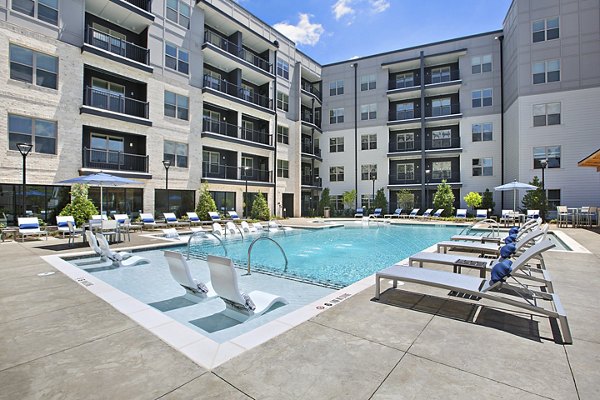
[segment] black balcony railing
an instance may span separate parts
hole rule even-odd
[[[251,64],[267,72],[272,73],[272,65],[268,61],[246,49],[240,48],[237,44],[214,32],[205,29],[204,38],[205,43],[210,43],[231,54],[250,63]]]
[[[420,184],[421,180],[419,176],[417,176],[417,172],[413,174],[390,174],[389,177],[389,184],[393,185],[396,184]]]
[[[247,169],[235,166],[229,166],[215,163],[203,162],[202,165],[202,178],[225,179],[244,181],[247,179],[249,181],[267,182],[272,183],[272,175],[271,171],[251,168]]]
[[[322,187],[322,180],[319,178],[314,177],[309,175],[303,175],[301,178],[301,185],[309,186]]]
[[[320,128],[321,126],[321,118],[307,109],[303,109],[301,115],[301,120],[305,122],[311,123]]]
[[[272,135],[267,132],[253,130],[237,126],[232,124],[207,117],[203,117],[203,131],[213,133],[219,134],[246,140],[261,144],[272,145]]]
[[[99,108],[110,111],[142,118],[148,118],[149,103],[126,97],[116,93],[90,87],[85,88],[84,104],[88,106]]]
[[[428,184],[434,184],[441,183],[442,180],[445,180],[449,183],[456,182],[460,182],[460,171],[448,170],[439,171],[433,170],[426,178],[425,182]],[[389,174],[389,184],[394,185],[409,184],[420,184],[423,182],[418,170],[412,173]]]
[[[425,116],[428,117],[437,117],[449,115],[460,114],[460,103],[452,103],[452,104],[437,106],[432,106],[431,109],[428,109]]]
[[[301,151],[302,153],[314,155],[318,157],[321,157],[321,149],[319,148],[313,148],[313,146],[309,144],[302,144],[301,149]]]
[[[86,43],[96,47],[135,61],[148,65],[149,63],[149,49],[145,48],[110,35],[90,27],[88,27],[86,38]]]
[[[430,177],[428,178],[427,182],[431,184],[432,183],[441,183],[442,180],[445,180],[450,183],[455,182],[460,182],[460,172],[457,170],[451,169],[453,170],[445,170],[439,171],[433,170]]]
[[[322,100],[322,94],[320,90],[318,89],[318,85],[312,83],[303,79],[302,81],[301,79],[301,89],[314,95],[320,100]]]
[[[412,89],[419,88],[420,86],[420,82],[415,80],[409,80],[411,81],[403,80],[400,81],[390,80],[388,86],[388,90],[405,89]]]
[[[427,73],[425,80],[425,85],[436,84],[454,81],[460,80],[460,71],[457,69],[453,69],[453,70],[441,72],[436,72],[435,74]]]
[[[421,150],[421,142],[418,137],[414,139],[416,140],[410,141],[401,141],[399,142],[393,137],[389,144],[389,152],[393,153],[394,152],[401,152],[416,151]]]
[[[151,12],[151,6],[152,0],[125,0],[126,2],[131,4],[145,11],[150,12]]]
[[[389,121],[399,121],[420,118],[421,116],[420,110],[408,110],[396,111],[394,110],[389,112]]]
[[[225,80],[218,79],[207,74],[204,75],[203,86],[206,88],[210,88],[230,95],[255,104],[265,108],[271,108],[271,101],[269,97],[258,94],[253,90],[235,85]]]
[[[461,144],[460,137],[452,137],[448,138],[439,138],[426,140],[425,145],[425,150],[434,150],[447,149],[460,148]],[[421,141],[418,137],[413,141],[397,141],[392,138],[392,140],[389,144],[389,152],[402,152],[417,151],[421,150]]]
[[[117,151],[83,148],[83,168],[89,168],[120,171],[141,172],[148,173],[149,169],[149,155],[131,154]]]

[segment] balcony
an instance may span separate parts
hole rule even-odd
[[[441,73],[431,74],[430,72],[426,73],[425,80],[425,85],[431,85],[444,84],[450,82],[460,81],[460,71],[457,69],[452,69],[449,71],[445,71]]]
[[[246,170],[246,169],[240,167],[206,162],[202,162],[202,178],[213,179],[222,179],[235,180],[245,182],[246,180],[256,182],[261,182],[272,183],[272,175],[271,171],[251,168]]]
[[[241,100],[266,109],[271,113],[273,113],[272,109],[272,102],[269,97],[258,94],[253,90],[247,89],[247,88],[235,85],[225,80],[215,78],[205,73],[203,81],[203,89],[213,90],[222,93],[229,95]]]
[[[317,177],[314,177],[310,175],[303,175],[301,178],[301,185],[304,186],[310,186],[320,188],[322,187],[322,179]]]
[[[110,35],[88,26],[84,42],[93,47],[127,59],[148,66],[150,60],[149,49]],[[152,71],[153,70],[149,67],[146,70]]]
[[[451,103],[451,104],[429,107],[426,112],[425,117],[428,118],[435,118],[449,116],[455,116],[461,114],[460,109],[460,103]]]
[[[302,106],[301,119],[302,121],[315,126],[320,129],[321,129],[321,118],[319,114],[315,113],[312,112],[309,108],[303,107]]]
[[[138,34],[150,26],[154,20],[154,16],[151,11],[152,0],[85,0],[85,11],[100,18],[118,25],[124,27]]]
[[[105,110],[110,112],[139,118],[148,119],[149,111],[149,103],[135,99],[126,97],[120,94],[86,86],[84,93],[84,106]]]
[[[450,138],[445,138],[429,140],[426,140],[425,149],[428,151],[460,149],[461,143],[460,137],[452,137]],[[397,153],[417,151],[421,150],[421,139],[416,136],[414,141],[405,141],[401,142],[393,141],[389,142],[389,153]]]
[[[396,111],[394,110],[389,112],[389,121],[404,121],[417,119],[421,118],[421,114],[420,110],[408,110]]]
[[[267,72],[272,73],[272,65],[269,61],[262,58],[246,49],[240,47],[217,33],[211,31],[205,30],[204,37],[205,43],[210,43],[227,52]]]
[[[149,169],[149,156],[145,155],[133,154],[115,151],[83,148],[83,168],[88,168],[104,170],[118,171],[135,172],[148,173]]]
[[[302,144],[301,149],[301,153],[315,156],[320,159],[322,157],[321,154],[321,150],[322,149],[314,147],[310,144]]]
[[[267,132],[257,131],[240,127],[236,125],[207,117],[203,117],[203,132],[216,134],[248,141],[269,146],[273,146],[272,135]]]
[[[320,89],[319,88],[320,85],[317,83],[312,83],[304,79],[301,79],[301,90],[305,92],[309,93],[316,97],[321,103],[322,101],[322,93]]]
[[[414,174],[389,174],[389,185],[414,185],[421,184],[421,180],[419,175],[418,177],[416,173]]]

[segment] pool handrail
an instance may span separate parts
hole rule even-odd
[[[284,272],[287,272],[288,263],[288,259],[286,253],[278,242],[271,238],[266,236],[262,236],[253,240],[248,249],[247,266],[247,273],[244,275],[251,275],[251,252],[254,245],[257,241],[262,240],[268,240],[274,243],[275,243],[282,253],[284,257],[285,261]]]
[[[200,231],[196,231],[189,236],[187,247],[187,260],[190,260],[190,250],[191,240],[195,237],[200,236],[200,234],[204,235],[204,238],[207,238],[209,234],[213,236],[219,241],[223,248],[226,256],[228,255],[228,252],[226,247],[222,239],[212,232]]]

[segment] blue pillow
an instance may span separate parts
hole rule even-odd
[[[504,260],[494,265],[492,269],[491,274],[490,285],[492,285],[499,281],[504,281],[505,278],[511,274],[512,268],[512,260]]]
[[[189,220],[192,221],[199,221],[199,218],[197,217],[190,217]]]
[[[518,233],[519,229],[518,227],[512,227],[509,231],[509,235],[516,234]]]
[[[514,234],[507,236],[504,240],[505,244],[510,244],[516,242],[517,235],[515,234]]]
[[[504,259],[506,259],[513,255],[516,251],[516,247],[514,244],[510,243],[511,244],[505,244],[507,245],[501,247],[500,252],[500,256]]]
[[[57,225],[59,227],[67,227],[68,225],[69,224],[65,221],[60,221],[62,222],[58,222]]]
[[[123,224],[125,221],[125,219],[119,219],[116,221],[120,224]]]
[[[170,217],[168,218],[167,219],[168,222],[174,222],[178,220],[174,217]]]
[[[148,218],[144,218],[143,221],[145,223],[153,223],[154,221],[154,219]]]
[[[37,223],[26,223],[19,225],[19,228],[22,229],[35,229],[39,228],[39,224]]]

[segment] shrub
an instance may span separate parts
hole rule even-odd
[[[59,214],[61,216],[73,216],[76,225],[80,226],[91,219],[92,215],[97,215],[98,211],[92,202],[88,197],[88,185],[82,184],[73,184],[70,192],[71,198],[71,202],[64,207]]]
[[[324,208],[327,207],[331,208],[331,204],[330,191],[327,187],[322,191],[321,198],[319,201],[317,209],[317,213],[320,217],[324,215]]]
[[[495,207],[495,202],[493,201],[493,197],[492,193],[487,187],[485,191],[483,194],[482,198],[481,207],[486,209],[489,210],[493,210]]]
[[[356,198],[357,194],[355,190],[349,190],[351,191],[347,191],[343,192],[342,196],[342,200],[345,206],[349,209],[351,209],[355,203]]]
[[[468,207],[475,209],[481,205],[482,201],[482,197],[479,193],[475,192],[470,192],[463,198],[466,203]]]
[[[539,210],[542,218],[544,221],[546,216],[547,206],[546,197],[544,192],[541,187],[541,183],[536,175],[534,176],[533,181],[529,182],[532,185],[537,187],[537,189],[528,191],[525,195],[522,200],[523,207],[527,210]]]
[[[438,186],[436,192],[434,196],[433,203],[434,207],[438,209],[444,209],[442,216],[448,217],[454,215],[454,208],[453,206],[455,198],[450,186],[446,182],[446,180],[442,180],[442,182]]]
[[[195,210],[198,216],[202,220],[209,220],[211,219],[208,212],[212,212],[217,211],[217,208],[213,198],[210,194],[209,189],[208,183],[204,182],[201,187],[198,202]]]
[[[380,208],[384,211],[386,211],[388,206],[388,204],[387,200],[385,196],[385,192],[383,188],[379,188],[381,189],[377,190],[376,195],[374,201],[374,207],[376,208]]]
[[[264,220],[266,221],[270,219],[270,211],[266,200],[261,191],[256,196],[253,202],[251,212],[251,218],[259,220]]]
[[[405,210],[410,210],[414,208],[414,194],[407,189],[401,189],[397,194],[397,199],[398,207],[402,208]]]

